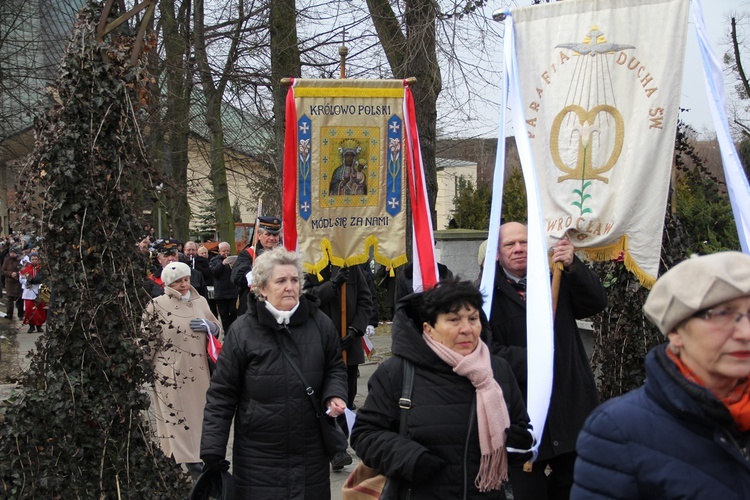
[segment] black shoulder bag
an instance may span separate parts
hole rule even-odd
[[[347,500],[359,500],[365,498],[377,498],[381,500],[393,500],[397,498],[399,489],[398,479],[386,475],[360,462],[348,477],[345,482],[342,489],[342,499]],[[402,358],[402,389],[398,404],[400,409],[399,434],[406,437],[407,431],[407,414],[412,406],[411,395],[412,397],[415,368],[409,360]]]
[[[348,445],[348,441],[343,431],[332,417],[328,416],[313,389],[306,379],[299,367],[283,345],[282,341],[273,333],[273,337],[279,347],[282,354],[301,381],[309,398],[314,410],[319,423],[327,455],[330,459],[338,452],[346,452]]]

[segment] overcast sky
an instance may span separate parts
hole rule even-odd
[[[691,110],[680,114],[682,118],[698,132],[712,134],[714,129],[707,99],[702,64],[697,42],[692,6],[689,15],[684,74],[680,106]],[[730,27],[728,19],[730,13],[740,15],[744,14],[748,18],[740,29],[745,38],[750,38],[750,0],[701,0],[706,25],[713,48],[720,60],[729,47],[728,42]],[[480,123],[473,124],[475,136],[496,137],[499,114],[499,104],[494,109],[490,106],[484,106],[482,114],[486,115]],[[497,3],[496,8],[527,6],[531,4],[531,0],[502,0]],[[498,104],[500,100],[500,90],[498,85],[488,90],[491,94],[490,98]],[[746,73],[750,68],[750,53],[746,58]],[[725,81],[731,83],[734,78],[725,76]],[[510,134],[510,127],[506,127],[506,134]],[[732,89],[727,89],[728,95]]]
[[[693,19],[693,13],[691,8],[689,19],[688,39],[686,47],[686,61],[682,89],[681,107],[690,108],[690,112],[681,114],[683,119],[699,132],[708,131],[713,131],[714,127],[708,104],[702,66]],[[750,2],[746,0],[702,0],[705,24],[715,52],[720,59],[729,48],[728,41],[730,30],[730,26],[728,18],[730,14],[748,15]],[[734,78],[725,75],[725,81],[731,83]],[[744,38],[749,37],[750,33],[745,33]],[[750,62],[746,59],[745,63],[746,67]],[[732,89],[727,89],[728,95]],[[749,28],[746,23],[744,29]]]

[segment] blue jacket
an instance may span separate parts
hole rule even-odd
[[[750,461],[748,457],[750,432],[739,432],[727,408],[706,389],[690,382],[682,376],[675,364],[667,357],[664,344],[653,349],[646,357],[647,380],[644,386],[621,397],[609,401],[595,410],[587,420],[577,442],[578,457],[575,466],[575,482],[571,499],[706,499],[737,500],[750,498]]]

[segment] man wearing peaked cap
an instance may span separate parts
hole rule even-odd
[[[263,216],[258,218],[259,224],[259,229],[260,229],[267,233],[278,235],[280,231],[281,227],[281,219],[277,217],[271,216]]]
[[[157,239],[153,244],[151,249],[152,253],[156,254],[158,260],[158,256],[168,256],[177,255],[179,242],[175,239],[169,238],[164,239]],[[169,259],[175,261],[178,259]]]
[[[280,245],[281,218],[274,216],[259,216],[257,222],[257,229],[258,241],[254,249],[251,242],[239,253],[232,270],[231,278],[235,285],[241,290],[239,298],[238,311],[238,315],[242,315],[246,311],[248,294],[251,284],[251,271],[253,262],[255,258],[267,250],[270,250]]]

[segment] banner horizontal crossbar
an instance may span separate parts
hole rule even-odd
[[[404,93],[403,87],[399,89],[387,88],[382,89],[374,88],[356,88],[352,87],[332,88],[316,88],[302,87],[300,88],[295,88],[295,97],[328,97],[373,98],[398,98],[403,97]]]

